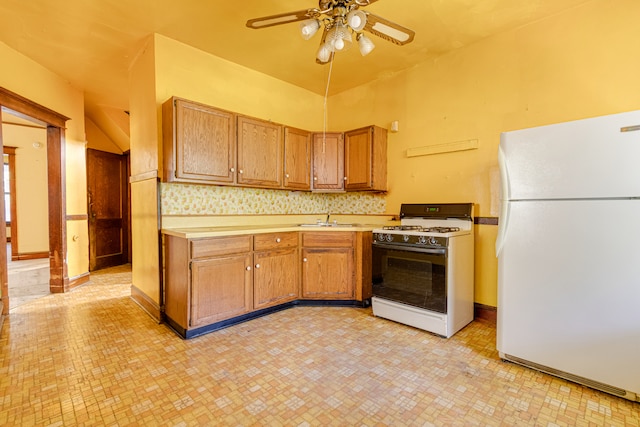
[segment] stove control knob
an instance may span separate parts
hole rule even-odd
[[[427,242],[426,237],[424,236],[420,236],[418,239],[418,244],[426,244]]]
[[[404,242],[408,242],[409,240],[409,236],[407,235],[403,235],[403,240]]]
[[[389,242],[392,242],[393,240],[393,236],[391,234],[387,234],[386,236],[386,240]]]
[[[429,237],[428,242],[431,245],[439,245],[437,239],[434,237]]]

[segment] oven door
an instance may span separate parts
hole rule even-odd
[[[446,274],[447,248],[418,248],[398,246],[391,244],[375,243],[372,247],[373,258],[372,269],[373,286],[372,290],[373,296],[445,314],[447,310],[447,279]]]

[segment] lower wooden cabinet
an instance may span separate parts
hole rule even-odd
[[[253,308],[253,299],[252,274],[251,269],[246,267],[251,265],[251,254],[241,254],[240,255],[222,256],[204,260],[194,260],[191,264],[191,312],[190,327],[197,327],[234,317],[250,312]]]
[[[371,295],[370,250],[371,232],[290,232],[188,239],[169,235],[164,236],[165,263],[164,288],[164,318],[182,337],[189,338],[253,316],[263,314],[265,309],[279,309],[298,300],[349,301],[365,303]]]
[[[302,299],[321,299],[325,300],[334,299],[354,299],[355,295],[354,289],[355,285],[354,253],[355,233],[351,232],[307,232],[302,234]]]
[[[262,309],[299,299],[298,237],[296,232],[289,233],[269,233],[254,236],[254,297],[253,304],[255,309]]]

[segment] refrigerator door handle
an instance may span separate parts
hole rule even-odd
[[[505,156],[501,147],[499,147],[498,154],[498,159],[501,181],[501,190],[500,194],[501,204],[501,210],[499,218],[499,224],[495,247],[496,253],[496,257],[500,256],[506,235],[509,219],[509,180]]]
[[[502,250],[507,233],[509,218],[510,202],[506,200],[501,200],[501,210],[499,220],[498,229],[495,246],[496,256],[497,257],[499,256]]]

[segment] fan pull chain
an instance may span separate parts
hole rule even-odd
[[[325,154],[326,148],[326,143],[327,121],[327,102],[329,87],[330,82],[331,78],[333,63],[335,56],[335,52],[332,52],[331,55],[326,87],[324,98],[323,111],[323,136],[322,153]]]

